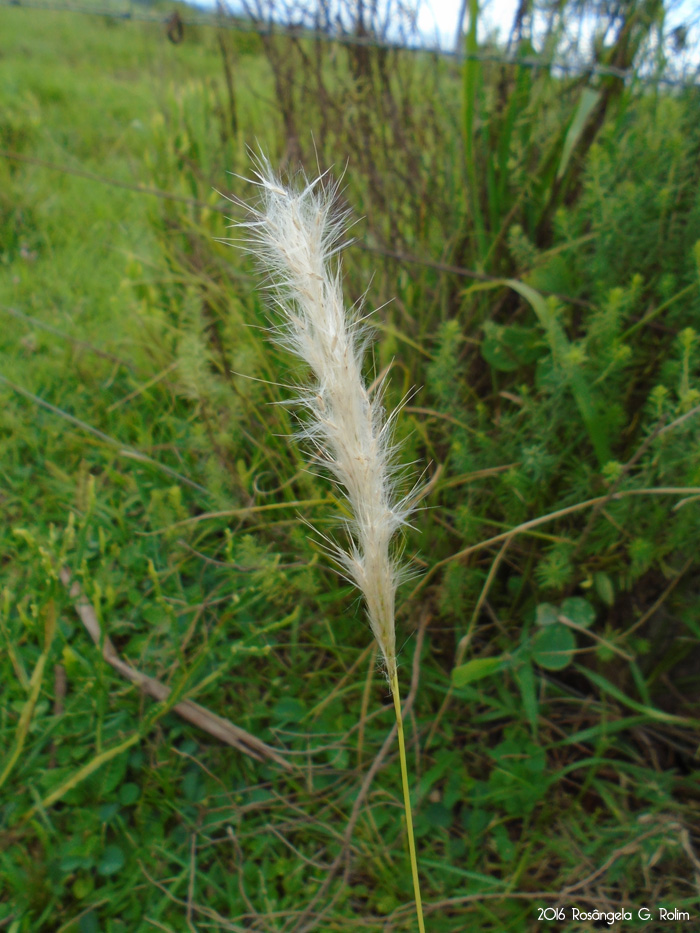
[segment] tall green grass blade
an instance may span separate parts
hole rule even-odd
[[[557,745],[581,744],[599,740],[613,734],[629,730],[643,723],[648,722],[648,718],[643,715],[636,715],[621,718],[611,722],[607,721],[600,722],[593,726],[579,731],[561,740]]]
[[[586,428],[601,468],[612,459],[606,427],[597,410],[592,390],[582,373],[571,365],[567,366],[565,360],[570,344],[550,305],[539,292],[524,283],[509,278],[505,283],[528,301],[535,312],[548,340],[554,361],[567,370],[571,382],[572,390],[578,409]]]
[[[474,151],[474,125],[476,98],[480,63],[475,57],[478,50],[477,29],[479,7],[478,0],[469,0],[469,26],[465,38],[465,44],[466,58],[464,63],[463,86],[463,124],[465,147],[465,154],[468,165],[473,163]]]
[[[43,681],[44,673],[55,631],[56,613],[55,605],[52,600],[47,607],[45,625],[45,646],[40,655],[29,682],[29,695],[22,709],[15,736],[15,745],[6,760],[0,776],[0,788],[4,785],[15,766],[23,750]]]
[[[676,716],[638,702],[630,698],[603,676],[591,670],[580,665],[575,665],[576,669],[585,676],[602,691],[613,697],[623,705],[635,711],[643,714],[654,721],[693,727],[697,729],[700,725],[700,720]]]
[[[561,158],[556,175],[558,181],[563,178],[575,147],[582,133],[590,114],[600,99],[600,92],[586,86],[582,92],[579,102],[565,137]]]
[[[459,688],[487,677],[501,670],[508,665],[508,659],[501,656],[496,657],[476,658],[471,660],[457,667],[452,670],[452,685]]]
[[[478,181],[474,143],[476,126],[476,107],[481,75],[482,63],[477,59],[478,47],[477,29],[479,14],[479,0],[469,0],[469,25],[465,41],[466,58],[464,64],[463,87],[463,123],[466,169],[469,191],[469,202],[481,257],[485,256],[487,245],[479,194],[480,189]]]
[[[527,660],[520,666],[515,668],[514,674],[519,687],[524,710],[526,714],[533,738],[537,742],[538,730],[538,723],[539,707],[534,672],[530,662]]]
[[[46,810],[62,799],[69,791],[76,787],[89,777],[105,764],[124,753],[142,739],[143,735],[142,730],[132,734],[126,739],[100,753],[94,758],[76,771],[47,795],[36,805],[26,812],[22,817],[23,821],[29,820],[38,810]]]
[[[530,286],[518,280],[512,279],[498,279],[490,282],[478,283],[470,287],[470,292],[499,288],[505,285],[520,294],[531,306],[545,334],[554,363],[564,369],[569,379],[576,404],[601,468],[612,459],[607,428],[598,410],[597,400],[583,373],[566,361],[571,345],[550,304],[540,293]]]
[[[508,166],[513,146],[513,135],[517,118],[525,109],[529,101],[533,85],[531,68],[519,67],[517,71],[515,88],[511,96],[505,118],[499,134],[498,145],[499,187],[498,194],[500,214],[503,216],[507,208],[506,199],[510,174]],[[528,132],[532,135],[532,128],[528,123]]]

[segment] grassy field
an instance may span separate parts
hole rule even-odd
[[[691,931],[700,913],[700,642],[700,96],[696,87],[667,91],[650,81],[555,76],[550,70],[274,37],[188,26],[178,44],[158,25],[2,6],[0,13],[0,831],[0,929],[20,933],[139,933],[152,930],[407,931],[416,929],[390,696],[357,594],[335,573],[305,520],[336,535],[342,506],[327,480],[310,472],[296,443],[288,386],[307,377],[263,333],[269,314],[253,261],[222,240],[243,213],[225,197],[251,198],[249,146],[262,146],[276,165],[342,173],[356,241],[344,254],[348,303],[367,293],[377,337],[369,378],[388,372],[388,409],[416,387],[397,423],[397,435],[430,490],[402,545],[415,577],[399,590],[398,633],[417,843],[427,928],[434,933],[667,928],[659,908],[678,911],[676,928]],[[615,42],[599,51],[599,64],[633,65],[650,28],[633,3]],[[630,911],[630,920],[576,919],[581,913]]]

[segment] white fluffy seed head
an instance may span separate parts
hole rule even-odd
[[[348,522],[349,544],[347,550],[330,541],[329,551],[347,577],[359,588],[365,599],[371,628],[381,650],[389,678],[396,673],[395,592],[403,575],[401,565],[391,549],[391,540],[398,528],[407,522],[411,509],[406,498],[397,502],[393,481],[396,471],[391,433],[393,417],[385,419],[381,388],[371,396],[361,373],[368,336],[357,309],[347,310],[342,294],[340,261],[336,258],[346,229],[347,216],[334,207],[338,189],[322,175],[311,182],[304,176],[301,188],[288,187],[276,176],[265,156],[257,160],[255,175],[261,198],[248,221],[240,225],[248,230],[248,247],[269,275],[277,321],[274,331],[276,341],[306,363],[313,373],[314,385],[300,394],[299,402],[309,415],[299,436],[311,443],[345,495],[352,519]]]

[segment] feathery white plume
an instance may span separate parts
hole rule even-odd
[[[298,401],[310,414],[299,436],[311,441],[345,495],[353,519],[348,523],[349,548],[331,545],[332,554],[364,596],[371,627],[383,656],[390,681],[396,676],[395,595],[403,570],[391,547],[391,539],[398,528],[406,523],[411,510],[408,497],[397,501],[393,481],[397,472],[391,435],[393,416],[385,418],[381,387],[371,396],[362,375],[363,358],[370,337],[357,308],[347,309],[342,296],[341,263],[335,258],[346,228],[347,215],[334,208],[338,188],[322,176],[310,181],[302,175],[303,187],[296,189],[287,186],[275,175],[266,157],[258,158],[255,184],[260,188],[260,201],[248,221],[240,225],[249,231],[249,249],[268,271],[279,321],[274,328],[275,340],[310,366],[316,381],[312,389],[303,391]]]

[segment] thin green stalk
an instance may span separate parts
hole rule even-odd
[[[425,928],[423,914],[414,835],[408,776],[400,693],[397,671],[394,671],[390,681],[397,723],[401,772],[410,860],[419,930],[421,933],[425,933]]]
[[[479,246],[479,260],[482,261],[487,252],[486,235],[479,196],[479,190],[475,158],[474,139],[476,123],[476,108],[478,87],[482,76],[482,64],[478,59],[478,46],[477,27],[479,15],[479,0],[469,0],[469,26],[465,39],[467,57],[464,63],[463,94],[463,125],[465,149],[465,164],[472,218],[471,219]]]
[[[29,684],[29,696],[24,705],[20,716],[16,732],[15,747],[8,756],[0,775],[0,787],[3,786],[14,768],[22,753],[33,715],[43,682],[44,671],[50,652],[56,628],[56,614],[55,603],[51,599],[46,610],[45,633],[45,645],[32,674]]]

